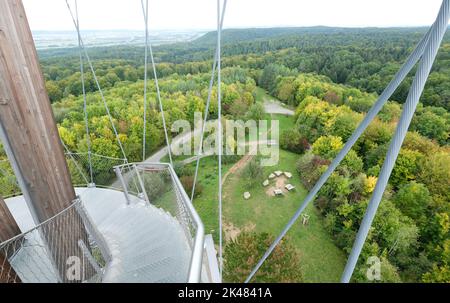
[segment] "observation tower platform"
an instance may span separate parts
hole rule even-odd
[[[8,259],[22,282],[45,283],[53,283],[60,282],[54,262],[45,246],[58,245],[42,241],[51,230],[61,231],[61,226],[68,225],[79,215],[89,233],[90,245],[86,255],[86,261],[91,263],[93,273],[81,282],[128,283],[174,283],[197,282],[219,282],[217,277],[215,249],[212,241],[204,241],[203,226],[180,184],[170,165],[153,164],[128,164],[115,169],[122,175],[120,179],[127,184],[124,190],[90,187],[75,187],[78,200],[74,201],[73,206],[43,224],[36,226],[23,195],[5,200],[7,206],[17,223],[23,234],[1,245],[0,250],[9,255]],[[165,180],[165,186],[155,195],[150,193],[156,173]],[[149,198],[154,199],[152,204]]]

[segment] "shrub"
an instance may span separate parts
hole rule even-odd
[[[175,163],[174,165],[174,169],[178,177],[180,178],[184,176],[190,176],[194,175],[194,169],[189,166],[183,165],[180,163]]]
[[[343,147],[344,145],[341,137],[331,136],[323,136],[319,138],[318,138],[316,142],[312,145],[312,149],[314,154],[318,155],[327,159],[333,159],[339,152]]]
[[[89,175],[87,171],[83,168],[82,164],[78,163],[75,163],[73,159],[69,159],[67,162],[71,177],[72,181],[72,184],[77,185],[83,185],[87,184],[86,179],[89,180]]]
[[[398,103],[389,101],[384,105],[378,116],[382,122],[392,122],[398,120],[400,117],[402,109],[401,107]]]
[[[282,149],[290,151],[296,153],[301,154],[308,150],[310,146],[306,138],[303,138],[300,133],[296,130],[294,129],[289,129],[291,130],[286,130],[281,134],[280,139],[280,145]]]
[[[330,161],[322,158],[319,156],[314,155],[310,153],[306,153],[297,163],[297,170],[300,176],[301,180],[303,184],[307,189],[311,189],[316,183],[322,174],[330,163]]]
[[[382,256],[380,259],[380,270],[381,276],[380,274],[381,281],[374,281],[372,282],[389,283],[401,283],[402,281],[398,273],[398,268],[391,263],[386,257]],[[367,273],[369,269],[370,264],[361,263],[357,268],[353,276],[352,281],[362,283],[367,282],[371,282],[367,277]]]
[[[435,139],[442,144],[444,144],[448,141],[450,126],[445,118],[445,117],[436,114],[429,109],[426,109],[420,115],[420,112],[415,116],[412,122],[411,127],[412,129],[417,131],[421,134],[431,139]]]
[[[345,165],[348,169],[350,173],[350,174],[354,175],[357,174],[363,170],[363,161],[357,154],[354,150],[350,150],[349,152],[343,160],[341,165]]]
[[[159,200],[166,190],[166,181],[163,176],[157,173],[151,173],[149,174],[144,174],[142,177],[145,189],[148,197],[151,203],[155,203],[158,199]]]
[[[239,155],[223,155],[222,159],[222,163],[225,164],[233,164],[237,162],[241,159],[241,156]]]
[[[224,272],[224,280],[227,282],[242,283],[247,277],[258,261],[263,255],[274,239],[268,233],[241,233],[236,239],[227,243],[225,249]],[[267,283],[277,283],[302,282],[303,280],[301,269],[300,257],[294,246],[291,245],[289,238],[285,238],[274,250],[252,280],[252,282]]]
[[[422,159],[420,164],[421,170],[418,179],[421,183],[425,184],[434,197],[439,197],[445,201],[450,201],[450,190],[448,190],[450,185],[450,154],[443,152],[439,153],[436,153]]]
[[[394,197],[394,203],[403,213],[417,222],[423,224],[427,222],[427,209],[430,205],[432,201],[430,194],[426,186],[420,183],[415,183],[417,182],[413,181],[402,186]]]
[[[419,164],[424,155],[419,152],[406,149],[402,149],[400,152],[394,167],[391,178],[391,182],[394,186],[398,187],[398,186],[411,180],[415,180],[419,171]]]
[[[192,193],[192,190],[194,182],[194,177],[192,176],[184,176],[180,178],[180,182],[181,182],[185,190],[189,197],[191,197]],[[195,192],[194,197],[196,197],[200,195],[203,191],[203,186],[197,182],[196,186],[195,187]]]
[[[263,170],[258,159],[257,158],[253,158],[244,169],[242,175],[248,185],[249,186],[253,186],[261,181],[261,179],[263,175]]]
[[[250,120],[259,121],[263,119],[264,117],[265,111],[263,105],[259,103],[254,103],[256,104],[251,105],[245,116],[246,120]]]
[[[343,99],[335,92],[330,90],[325,94],[324,99],[327,102],[331,104],[340,105],[344,104],[343,103]]]
[[[354,98],[350,96],[347,100],[346,105],[350,107],[353,110],[360,113],[367,112],[368,112],[373,105],[374,103],[374,98],[370,96],[367,96],[358,98]]]

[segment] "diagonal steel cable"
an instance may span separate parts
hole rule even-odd
[[[148,40],[148,0],[147,5],[144,10],[144,5],[142,0],[141,0],[142,8],[146,24],[147,31],[146,32],[146,49],[148,46],[148,49],[152,65],[153,72],[156,89],[157,97],[161,114],[163,125],[166,143],[170,162],[173,168],[173,162],[171,148],[168,133],[166,121],[164,113],[164,107],[162,101],[159,84],[156,67],[153,53],[152,44]]]
[[[383,165],[373,194],[361,224],[345,268],[341,281],[345,283],[349,282],[355,268],[378,208],[380,204],[385,190],[407,132],[431,70],[433,64],[447,27],[450,13],[450,0],[443,0],[436,22],[433,27],[430,38],[428,42],[409,92],[402,114],[395,133],[387,152],[385,161]]]
[[[65,155],[70,157],[74,164],[76,168],[80,174],[86,182],[86,185],[90,184],[87,178],[80,167],[79,166],[73,155],[73,153],[71,153],[67,146],[62,139],[60,140],[65,150],[66,150]],[[89,152],[88,157],[89,155],[89,165],[91,165],[91,155]],[[91,179],[91,183],[93,183],[93,179]]]
[[[91,155],[91,142],[89,126],[88,122],[87,103],[86,91],[85,87],[84,64],[81,43],[81,37],[79,29],[80,27],[79,17],[78,10],[78,0],[75,0],[75,12],[76,22],[78,41],[79,52],[80,66],[81,79],[83,98],[83,105],[85,125],[88,150],[89,171],[90,177],[90,184],[94,183],[93,178],[93,171]]]
[[[221,0],[217,0],[217,69],[218,73],[217,80],[218,115],[218,178],[219,188],[218,192],[219,208],[219,262],[220,280],[223,281],[223,233],[222,210],[222,159],[223,143],[222,120],[221,122],[222,116],[221,83],[221,30],[222,32],[221,23]]]
[[[401,68],[394,77],[373,106],[339,153],[329,166],[325,173],[320,178],[308,194],[306,198],[302,201],[301,205],[282,231],[268,249],[244,282],[249,283],[251,280],[276,247],[295,223],[309,204],[315,197],[331,175],[339,165],[363,133],[385,104],[415,65],[422,55],[430,37],[431,30],[429,30],[419,43]]]
[[[206,130],[206,124],[208,120],[209,116],[209,111],[211,100],[213,86],[216,72],[218,53],[218,49],[216,49],[213,62],[211,78],[210,80],[207,99],[204,115],[204,119],[203,121],[201,134],[197,156],[198,156],[196,163],[196,169],[195,169],[193,185],[191,195],[191,202],[195,201],[194,200],[194,195],[197,181],[198,177],[199,166],[203,150],[204,134]],[[223,28],[223,24],[227,5],[227,0],[224,0],[223,10],[222,11],[221,22],[220,27]],[[195,127],[194,129],[194,136],[195,134]]]
[[[101,87],[94,68],[92,62],[84,44],[84,42],[81,36],[80,28],[78,27],[71,7],[68,1],[69,0],[65,0],[74,25],[76,29],[79,36],[79,41],[84,52],[85,57],[87,61],[95,82],[103,103],[106,111],[114,133],[122,154],[126,160],[127,158],[124,149],[116,128],[108,106],[102,89]]]
[[[144,107],[143,112],[144,110],[143,123],[144,123],[143,128],[143,161],[147,160],[146,159],[146,132],[147,116],[146,118],[147,112],[147,88],[148,82],[147,84],[148,78],[148,51],[149,43],[148,45],[149,40],[148,19],[148,7],[149,5],[148,0],[146,0],[146,4],[144,8],[144,0],[141,0],[141,3],[144,16],[145,26],[145,43],[144,68],[145,72],[144,77]]]

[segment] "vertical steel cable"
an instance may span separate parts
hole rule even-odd
[[[387,101],[406,77],[411,70],[423,54],[425,47],[428,42],[430,36],[431,30],[429,30],[422,40],[418,44],[399,71],[383,92],[352,135],[325,172],[308,194],[297,211],[287,224],[280,234],[259,261],[246,280],[246,283],[250,282],[259,269],[275,248],[281,241],[309,204],[315,197],[331,175],[352,148],[359,138],[379,112]]]
[[[218,138],[217,142],[218,146],[218,174],[219,190],[218,194],[219,206],[219,259],[220,279],[222,282],[223,274],[223,238],[222,209],[222,152],[223,148],[222,143],[223,136],[222,127],[222,122],[221,120],[222,116],[221,105],[222,107],[221,98],[221,1],[217,0],[217,62],[218,78],[217,87],[218,109]]]
[[[359,257],[380,203],[405,137],[422,93],[447,27],[450,13],[450,0],[444,0],[441,7],[437,20],[432,30],[430,38],[423,55],[411,87],[399,122],[395,133],[390,145],[373,194],[363,219],[341,279],[342,282],[348,283],[350,280],[357,263]]]
[[[161,96],[158,78],[157,75],[156,67],[154,59],[152,47],[151,43],[148,43],[148,47],[150,55],[152,65],[153,69],[154,78],[156,89],[158,101],[162,119],[165,137],[170,163],[173,168],[173,162],[171,148],[168,133],[165,117],[164,113],[164,109],[162,101]],[[147,10],[146,18],[148,19],[148,12]],[[147,4],[147,8],[148,10],[148,6]]]
[[[106,111],[114,133],[122,154],[123,154],[125,160],[128,162],[124,149],[113,120],[102,89],[101,87],[91,60],[89,55],[85,47],[83,40],[82,41],[80,30],[77,25],[74,15],[70,6],[67,0],[66,0],[66,4],[76,29],[79,36],[79,41],[83,50],[90,69],[93,75],[93,77],[100,95]]]
[[[89,182],[87,178],[80,167],[79,166],[77,162],[73,156],[73,155],[70,151],[67,146],[61,138],[60,140],[66,152],[65,154],[69,156],[72,160],[76,168],[86,182],[86,185],[89,185]],[[72,181],[73,183],[73,180]],[[92,181],[91,182],[92,184]]]
[[[199,145],[197,156],[198,156],[196,163],[196,167],[194,177],[193,185],[191,195],[191,202],[195,201],[194,200],[194,196],[198,175],[200,161],[203,149],[204,135],[206,128],[206,124],[208,119],[210,104],[216,71],[218,54],[218,49],[216,49],[213,62],[212,73],[209,85],[208,94],[205,110],[204,117]],[[224,0],[224,3],[222,11],[221,22],[220,27],[223,28],[224,19],[227,5],[227,0]],[[194,127],[194,136],[195,134],[195,125]]]
[[[148,69],[148,40],[149,36],[148,27],[148,0],[146,0],[146,4],[144,8],[144,2],[145,1],[141,0],[141,3],[144,16],[145,26],[145,60],[144,67],[145,71],[144,80],[144,109],[143,124],[144,122],[143,129],[143,161],[147,160],[146,159],[146,128],[147,116],[146,118],[147,112],[147,91]]]
[[[79,32],[80,25],[79,20],[77,0],[75,0],[75,6],[76,24],[78,36],[79,57],[80,61],[81,83],[82,83],[83,103],[84,116],[87,139],[88,152],[88,156],[90,179],[90,183],[92,184],[94,183],[93,176],[93,171],[91,155],[91,143],[89,127],[88,123],[87,102],[85,85],[84,68],[84,63],[82,55],[81,39],[80,30]]]

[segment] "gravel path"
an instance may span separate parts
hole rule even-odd
[[[281,114],[285,115],[294,116],[295,114],[295,112],[283,106],[282,103],[272,100],[265,100],[264,103],[264,108],[266,112],[266,113],[273,114]]]

